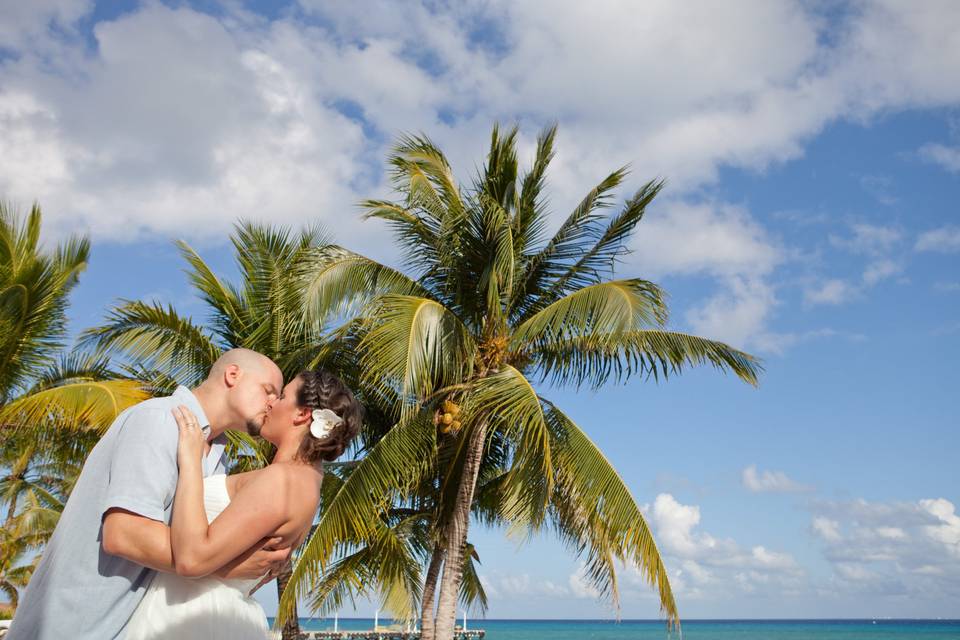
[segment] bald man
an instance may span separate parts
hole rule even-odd
[[[143,596],[154,571],[174,572],[168,527],[178,478],[177,459],[178,429],[171,410],[181,404],[191,408],[208,434],[203,464],[205,476],[225,473],[224,431],[237,430],[257,434],[284,384],[277,364],[261,354],[245,349],[233,349],[223,354],[213,366],[207,379],[193,390],[180,386],[171,397],[149,399],[121,413],[88,457],[39,564],[19,604],[6,640],[47,639],[104,639],[122,637],[124,627]],[[226,578],[255,578],[281,566],[289,556],[291,549],[273,549],[270,541],[264,541],[215,573]]]

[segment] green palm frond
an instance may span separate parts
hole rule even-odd
[[[214,333],[222,341],[228,341],[235,336],[244,334],[252,320],[249,309],[243,303],[240,292],[234,287],[220,279],[192,247],[185,242],[178,240],[176,244],[190,268],[186,273],[191,283],[211,309],[210,323]]]
[[[485,419],[491,424],[491,431],[501,431],[513,445],[514,455],[508,472],[502,483],[499,510],[505,520],[509,522],[511,534],[523,530],[534,531],[541,525],[553,486],[553,463],[549,432],[540,398],[524,375],[512,366],[503,365],[499,371],[477,381],[470,393],[464,410],[466,426],[478,419]]]
[[[518,279],[519,287],[511,308],[520,313],[520,321],[537,311],[536,296],[549,287],[550,281],[565,274],[573,263],[582,256],[599,234],[598,225],[602,217],[598,211],[610,206],[612,191],[621,184],[627,173],[626,167],[613,172],[592,189],[578,204],[544,247],[526,260],[523,270]]]
[[[518,133],[518,126],[513,126],[501,137],[499,126],[495,123],[492,132],[486,167],[478,181],[477,188],[485,197],[489,198],[505,211],[512,210],[515,201],[518,172],[518,162],[516,148],[516,141]]]
[[[541,195],[545,182],[546,171],[554,156],[554,144],[557,132],[557,125],[552,125],[539,134],[533,165],[529,172],[522,179],[514,221],[515,226],[514,235],[518,262],[528,248],[538,243],[546,227],[547,221],[546,208]]]
[[[83,430],[90,429],[103,433],[123,410],[148,398],[148,394],[137,380],[89,380],[70,382],[62,385],[45,388],[18,398],[0,408],[0,423],[16,425],[21,428],[36,429],[52,424],[70,430]]]
[[[25,219],[9,204],[0,201],[0,403],[6,400],[51,362],[53,355],[63,346],[66,333],[66,311],[69,293],[78,281],[78,275],[86,266],[90,249],[89,239],[81,237],[69,237],[49,252],[41,250],[40,239],[42,215],[39,206],[35,204]]]
[[[304,297],[310,317],[319,320],[338,313],[347,313],[358,310],[377,296],[387,294],[409,295],[427,298],[432,297],[424,287],[404,274],[363,256],[338,247],[332,247],[314,256],[312,260],[303,266]]]
[[[511,349],[518,350],[530,345],[555,342],[567,338],[585,336],[602,343],[615,341],[622,334],[652,325],[661,326],[667,321],[667,310],[662,289],[649,281],[637,279],[611,281],[584,287],[551,304],[532,316],[516,328],[511,337]]]
[[[641,187],[625,204],[621,212],[610,220],[601,232],[592,247],[588,248],[565,272],[554,280],[548,291],[540,296],[539,303],[552,302],[572,290],[600,282],[603,278],[612,276],[617,259],[627,252],[625,244],[644,215],[647,206],[663,188],[663,181],[650,181]]]
[[[556,471],[555,514],[559,533],[579,551],[588,550],[587,577],[600,593],[611,598],[615,606],[620,605],[612,559],[628,562],[636,568],[648,583],[658,591],[662,610],[672,624],[679,624],[679,617],[666,569],[649,528],[638,505],[620,476],[602,453],[577,424],[551,404],[545,416],[552,432]]]
[[[223,350],[206,330],[192,321],[179,315],[171,305],[124,300],[109,311],[104,325],[86,330],[81,336],[79,343],[82,348],[91,348],[104,355],[111,355],[122,352],[128,359],[144,369],[156,369],[186,385],[193,386],[201,381]]]
[[[540,381],[549,379],[553,384],[582,386],[586,382],[596,389],[611,380],[619,383],[632,375],[651,376],[657,379],[681,373],[684,368],[709,364],[722,371],[731,371],[748,384],[757,385],[762,366],[756,357],[722,343],[683,333],[651,329],[630,331],[608,340],[598,340],[590,336],[565,337],[555,341],[544,341],[531,351],[542,376]]]
[[[436,434],[432,409],[425,409],[396,425],[352,469],[333,499],[324,502],[320,520],[305,546],[294,569],[286,590],[281,596],[278,611],[278,618],[289,616],[296,601],[316,584],[335,550],[344,544],[358,544],[374,538],[381,524],[381,516],[390,505],[398,492],[411,487],[418,481],[435,454]]]
[[[466,551],[459,597],[461,605],[465,607],[472,607],[474,615],[485,615],[488,610],[488,600],[479,575],[476,564],[479,564],[479,556],[474,545],[468,542]]]
[[[470,370],[475,349],[472,337],[457,316],[434,300],[412,296],[385,295],[378,298],[370,318],[371,326],[359,345],[364,385],[377,389],[386,396],[393,394],[402,408],[403,414],[416,409],[419,403],[438,389],[459,382]]]

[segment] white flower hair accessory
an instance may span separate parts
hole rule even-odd
[[[311,434],[316,438],[321,439],[327,436],[339,425],[344,422],[340,415],[329,409],[316,409],[312,411],[312,422],[310,428]]]

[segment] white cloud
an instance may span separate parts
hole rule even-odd
[[[869,263],[865,269],[862,277],[864,285],[868,286],[873,286],[882,281],[900,273],[903,271],[903,266],[894,260],[888,259],[880,259]]]
[[[829,240],[832,245],[857,253],[862,253],[870,255],[877,255],[886,253],[902,239],[902,233],[896,228],[864,223],[856,223],[851,225],[851,235],[846,237],[833,234],[829,235]]]
[[[808,304],[814,305],[821,304],[827,304],[838,305],[848,302],[859,294],[859,289],[855,286],[844,280],[835,278],[826,280],[816,287],[805,290],[804,295],[804,301]]]
[[[570,574],[568,581],[569,591],[575,597],[595,600],[600,598],[601,592],[593,586],[586,575],[586,569],[585,565],[581,564],[576,572]]]
[[[644,509],[655,531],[655,538],[668,566],[679,566],[678,575],[689,580],[681,581],[687,587],[685,595],[706,596],[707,592],[699,588],[709,583],[712,597],[721,597],[728,588],[735,587],[739,590],[749,590],[752,584],[763,582],[779,588],[795,587],[804,573],[791,554],[768,549],[765,545],[755,545],[745,550],[735,540],[717,538],[699,528],[701,517],[698,505],[684,505],[669,494],[658,494],[652,505]]]
[[[23,203],[39,199],[56,229],[90,228],[96,238],[128,239],[159,233],[221,241],[237,217],[292,223],[318,219],[337,226],[339,240],[383,243],[382,227],[358,224],[354,202],[384,193],[383,152],[400,131],[426,131],[448,152],[461,179],[468,181],[485,147],[491,121],[523,123],[520,148],[528,156],[535,128],[558,119],[563,133],[548,185],[558,217],[615,165],[634,163],[627,190],[654,176],[668,177],[671,203],[640,226],[637,247],[653,247],[649,257],[638,250],[631,259],[665,272],[714,278],[716,290],[684,315],[695,330],[744,347],[779,350],[797,338],[770,330],[778,300],[775,272],[787,253],[744,207],[702,200],[700,195],[726,165],[759,171],[802,154],[806,142],[837,119],[866,122],[877,113],[958,104],[960,87],[950,79],[960,63],[960,9],[953,3],[868,2],[839,17],[825,14],[817,3],[767,2],[736,6],[655,2],[645,4],[643,20],[624,20],[633,9],[617,2],[556,2],[548,13],[535,4],[480,0],[445,5],[395,4],[382,0],[332,4],[304,0],[298,10],[271,21],[228,3],[217,16],[151,2],[93,27],[94,48],[85,30],[92,3],[49,0],[21,4],[5,14],[0,41],[16,53],[0,63],[0,147],[0,192]],[[867,286],[893,274],[891,264],[875,263],[863,273]],[[869,175],[863,184],[887,199],[888,183]],[[658,244],[644,242],[643,235],[682,242]]]
[[[556,583],[548,579],[533,577],[526,573],[520,574],[507,574],[496,572],[488,576],[484,576],[481,581],[490,599],[508,599],[520,597],[537,598],[587,597],[595,597],[573,592],[567,587]]]
[[[825,540],[833,542],[841,540],[842,536],[839,530],[839,524],[836,520],[832,520],[827,517],[813,517],[812,528],[814,532]]]
[[[812,531],[824,542],[824,555],[834,568],[838,589],[879,594],[895,593],[918,596],[932,592],[960,598],[960,519],[952,502],[943,498],[919,500],[915,502],[870,502],[863,500],[844,502],[814,502],[813,507]]]
[[[807,285],[804,289],[804,303],[809,306],[820,305],[841,305],[862,297],[868,289],[904,271],[904,262],[890,256],[904,236],[898,228],[865,223],[855,223],[850,225],[850,235],[829,234],[828,239],[832,246],[852,253],[869,257],[858,282],[841,278],[827,278]]]
[[[952,226],[948,225],[940,228],[931,230],[923,233],[918,237],[915,247],[916,251],[928,251],[948,253],[960,251],[960,227]]]
[[[810,490],[808,486],[798,483],[787,476],[784,472],[768,470],[758,472],[756,465],[751,465],[743,469],[741,476],[743,486],[750,491],[756,493],[766,492],[777,493],[803,492]]]
[[[960,172],[960,149],[936,143],[929,143],[922,146],[918,151],[921,158],[928,161],[939,165],[948,171],[955,173]]]

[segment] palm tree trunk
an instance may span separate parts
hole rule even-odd
[[[282,640],[299,640],[300,634],[297,606],[295,601],[290,616],[285,623],[282,629]],[[281,597],[291,577],[293,568],[292,560],[290,558],[277,578],[278,599]]]
[[[456,608],[462,576],[470,514],[475,486],[483,454],[486,432],[486,422],[482,421],[471,433],[467,454],[453,512],[445,529],[445,540],[444,565],[436,618],[435,640],[453,640],[456,615]]]
[[[435,624],[434,601],[437,583],[443,559],[443,546],[438,542],[435,546],[424,584],[422,603],[420,640],[434,640],[435,634]]]

